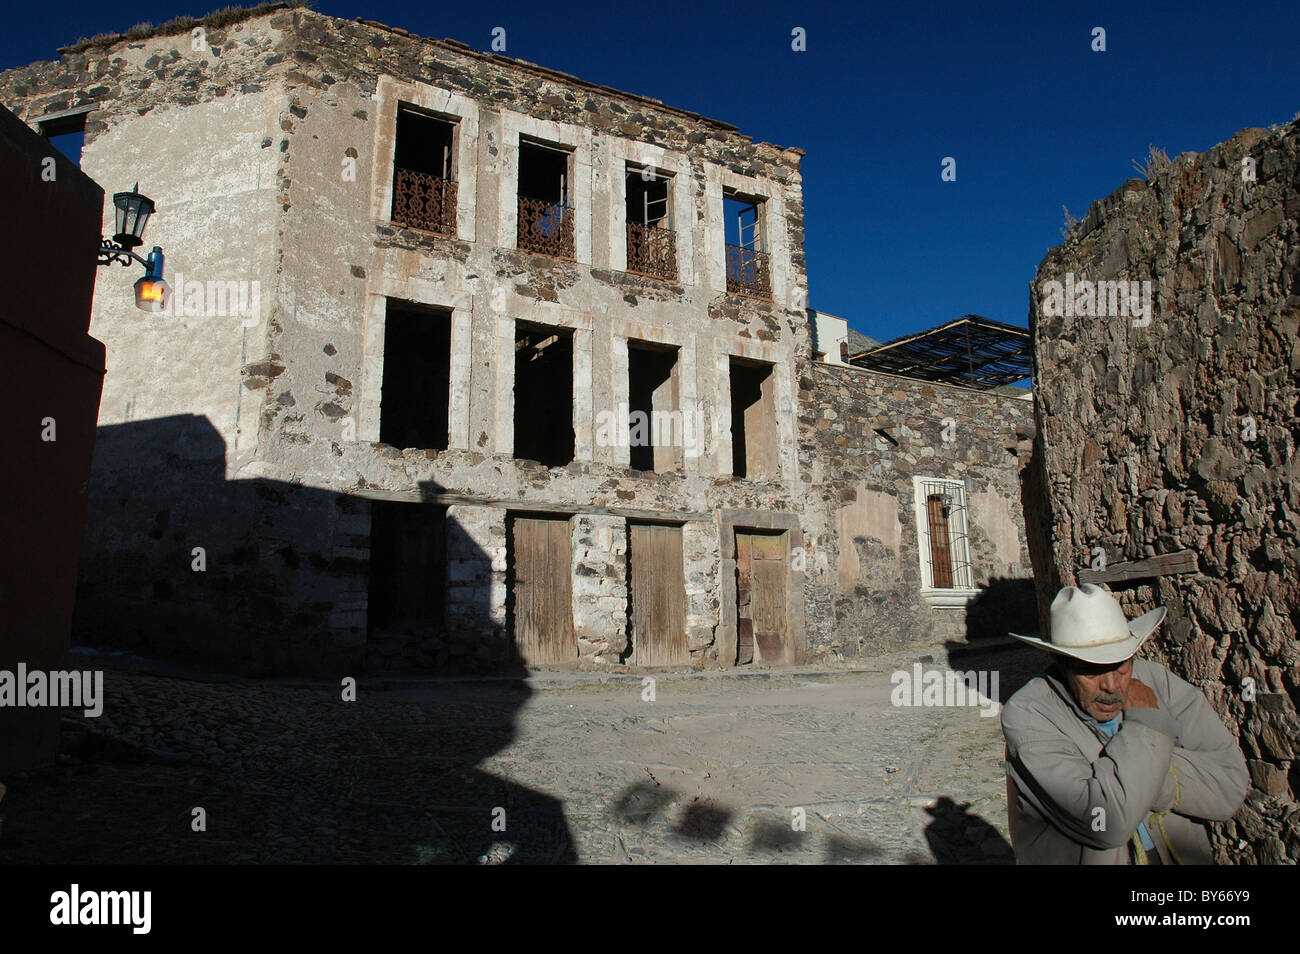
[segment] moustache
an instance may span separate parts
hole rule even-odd
[[[1108,705],[1121,704],[1124,702],[1124,696],[1121,694],[1110,693],[1108,694],[1101,694],[1094,697],[1093,704],[1099,703]]]

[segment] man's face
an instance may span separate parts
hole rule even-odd
[[[1067,681],[1080,706],[1098,721],[1108,721],[1113,718],[1123,709],[1132,676],[1132,659],[1119,664],[1094,665],[1071,659],[1067,664]]]

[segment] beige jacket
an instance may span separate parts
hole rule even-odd
[[[1244,759],[1237,744],[1200,691],[1153,661],[1134,659],[1132,676],[1153,689],[1158,708],[1135,708],[1124,711],[1118,733],[1108,740],[1093,718],[1080,707],[1067,686],[1052,672],[1034,678],[1011,697],[1002,710],[1002,725],[1007,744],[1007,770],[1015,803],[1013,842],[1019,864],[1133,864],[1132,840],[1139,823],[1145,822],[1161,864],[1212,864],[1210,845],[1204,821],[1230,819],[1244,799],[1249,781]]]

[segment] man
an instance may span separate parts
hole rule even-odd
[[[1249,777],[1238,745],[1200,691],[1153,661],[1131,658],[1165,617],[1163,606],[1129,622],[1114,596],[1093,584],[1063,587],[1051,605],[1050,641],[1011,634],[1052,654],[1050,667],[1013,695],[1003,708],[1002,725],[1007,744],[1008,793],[1013,845],[1020,864],[1208,864],[1213,862],[1204,820],[1229,820],[1244,799]]]

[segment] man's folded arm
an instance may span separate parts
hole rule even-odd
[[[1166,789],[1174,740],[1158,717],[1148,724],[1135,720],[1114,736],[1094,762],[1089,760],[1068,737],[1054,729],[1044,715],[1006,707],[1002,718],[1012,770],[1023,794],[1053,824],[1079,842],[1098,849],[1115,848],[1125,845]]]
[[[1175,811],[1179,814],[1206,820],[1223,821],[1232,818],[1244,799],[1250,782],[1244,758],[1238,745],[1202,692],[1170,673],[1169,708],[1178,725],[1177,745],[1173,751],[1171,765],[1178,778],[1179,800]]]

